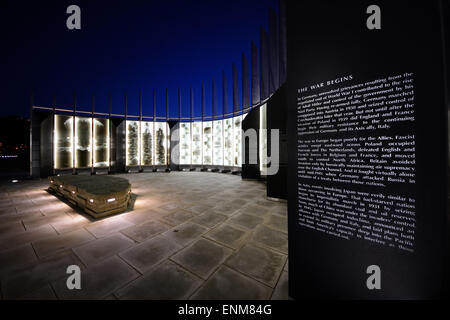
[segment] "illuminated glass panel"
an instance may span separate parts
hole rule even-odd
[[[260,170],[262,175],[267,175],[267,131],[266,110],[266,104],[265,104],[260,107],[260,121],[259,142],[259,152],[260,166]]]
[[[92,118],[76,117],[75,120],[75,147],[76,155],[75,162],[76,160],[75,167],[78,168],[88,168],[92,166]]]
[[[201,165],[202,163],[202,123],[200,122],[193,122],[192,125],[192,141],[191,145],[192,149],[192,164],[197,165]]]
[[[180,164],[183,165],[187,165],[191,164],[191,127],[191,123],[180,123]]]
[[[216,120],[214,121],[213,122],[213,165],[222,166],[223,164],[223,133],[222,120]]]
[[[241,156],[242,142],[241,144],[242,136],[242,131],[241,133],[242,127],[242,119],[241,115],[233,118],[234,144],[234,151],[233,156],[234,154],[234,160],[233,165],[237,167],[241,167],[242,163]]]
[[[153,122],[141,122],[141,145],[142,155],[141,164],[144,166],[149,166],[153,165],[154,153],[154,148],[153,150],[154,143]]]
[[[69,116],[55,115],[54,147],[54,157],[55,169],[69,169],[73,167],[73,117]]]
[[[110,145],[109,136],[109,119],[94,119],[94,166],[98,168],[105,167],[109,167],[109,149]]]
[[[155,156],[156,164],[159,165],[166,165],[167,163],[167,152],[168,142],[166,138],[166,137],[168,133],[168,127],[167,123],[163,122],[157,122],[153,125],[155,125]]]
[[[223,165],[226,166],[232,166],[233,164],[234,141],[233,128],[233,118],[229,118],[224,120],[223,121],[223,126],[224,126],[223,130],[224,148],[224,153],[223,151],[224,157],[224,161]]]
[[[203,164],[206,165],[212,165],[213,146],[212,145],[213,140],[212,135],[212,122],[210,121],[206,121],[208,122],[203,122]]]
[[[139,138],[139,121],[126,121],[126,166],[130,167],[139,165],[139,155],[140,151]]]

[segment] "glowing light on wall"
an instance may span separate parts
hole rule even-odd
[[[266,105],[265,103],[264,105],[260,107],[260,120],[259,143],[259,151],[260,167],[261,175],[267,175],[267,121],[266,114],[267,110]]]
[[[55,125],[54,132],[54,164],[56,169],[69,169],[73,167],[73,117],[71,116],[55,115],[54,121]]]
[[[169,131],[167,122],[157,122],[153,125],[155,125],[155,160],[157,165],[166,165],[167,163],[168,156],[167,151],[167,147],[170,148],[169,143],[166,136]]]
[[[153,122],[142,122],[141,125],[141,158],[142,156],[141,163],[144,166],[150,166],[154,164],[154,144],[155,146],[154,139]]]
[[[233,118],[233,123],[234,145],[234,152],[233,154],[234,158],[233,165],[236,167],[241,167],[242,165],[242,161],[241,157],[242,153],[242,116],[238,116]]]
[[[110,155],[110,146],[109,119],[94,119],[94,136],[93,134],[94,140],[93,142],[94,146],[94,167],[99,168],[109,167]]]
[[[126,166],[131,167],[135,166],[139,166],[140,162],[139,161],[140,148],[139,137],[139,121],[126,121]]]
[[[224,156],[223,163],[224,166],[233,166],[233,158],[234,146],[233,123],[233,118],[229,118],[224,120],[223,121],[223,146],[224,150],[223,152]]]
[[[88,168],[92,166],[92,118],[75,117],[75,153],[76,151],[75,166],[77,168]]]
[[[180,164],[183,165],[187,165],[191,164],[191,123],[181,123],[180,126]]]
[[[192,150],[192,164],[195,165],[201,165],[202,163],[202,123],[200,122],[195,122],[193,123],[192,124],[192,144],[191,142]]]
[[[223,166],[223,121],[221,120],[216,120],[214,121],[213,122],[213,165],[219,166]]]
[[[55,169],[72,169],[74,156],[75,156],[75,168],[90,168],[93,162],[95,168],[105,168],[109,166],[111,142],[110,119],[81,117],[75,117],[75,121],[73,116],[55,115],[54,142],[54,157]],[[241,130],[243,115],[222,120],[180,123],[180,165],[201,165],[230,166],[241,167]],[[140,166],[167,165],[170,147],[170,130],[167,122],[126,121],[126,167]],[[260,121],[265,122],[265,104],[262,108]],[[260,144],[260,154],[266,149],[266,144]],[[73,136],[73,121],[75,125],[75,136]],[[261,136],[261,141],[267,141]],[[75,154],[73,152],[75,144]]]
[[[212,142],[213,144],[212,127],[212,122],[210,121],[206,121],[208,122],[203,122],[203,164],[206,165],[212,165],[213,149]]]

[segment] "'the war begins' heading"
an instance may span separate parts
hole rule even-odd
[[[322,82],[312,85],[299,89],[298,88],[298,93],[303,93],[308,91],[322,88],[333,85],[342,83],[348,81],[350,81],[354,79],[353,75],[347,75],[349,76],[344,76],[333,80],[329,80],[325,82]]]

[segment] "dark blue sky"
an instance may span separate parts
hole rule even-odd
[[[107,111],[107,96],[110,91],[113,97],[113,112],[123,113],[123,94],[127,91],[129,113],[138,115],[138,91],[143,90],[144,115],[152,116],[152,90],[157,89],[158,115],[165,115],[164,90],[169,89],[170,116],[178,116],[177,91],[180,86],[183,96],[183,116],[189,116],[189,85],[193,85],[195,94],[196,116],[200,115],[200,96],[201,80],[206,82],[206,113],[211,114],[211,79],[216,78],[219,111],[222,107],[221,70],[225,70],[228,78],[229,106],[231,111],[231,65],[236,62],[241,77],[241,53],[245,52],[249,59],[251,40],[259,46],[259,25],[267,28],[269,7],[277,8],[277,0],[220,0],[100,1],[37,1],[27,4],[17,1],[3,1],[0,5],[1,10],[0,33],[2,41],[1,51],[3,84],[0,89],[2,98],[0,115],[16,114],[28,116],[29,102],[29,92],[35,92],[35,105],[50,106],[55,94],[58,106],[72,106],[74,90],[81,109],[90,110],[91,95],[95,93],[97,111]],[[66,28],[66,7],[72,4],[80,5],[82,13],[82,31],[71,31]]]

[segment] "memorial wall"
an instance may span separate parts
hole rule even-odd
[[[115,148],[114,144],[113,129],[110,136],[109,119],[60,115],[55,115],[54,163],[55,169],[62,170],[76,168],[82,169],[87,168],[108,168],[111,156],[110,148]],[[241,124],[243,116],[239,115],[235,117],[221,120],[198,122],[182,122],[179,127],[180,133],[180,165],[201,165],[237,167],[241,167]],[[130,167],[168,165],[169,157],[171,131],[167,122],[155,122],[126,120],[125,125],[124,141],[125,155],[125,166]]]
[[[288,10],[288,86],[289,202],[289,269],[290,295],[295,298],[409,299],[442,297],[448,268],[446,264],[447,170],[448,155],[447,132],[447,102],[446,97],[442,13],[444,9],[440,1],[432,1],[425,7],[402,1],[394,3],[381,0],[375,9],[370,2],[346,4],[327,2],[308,4],[291,1]],[[420,21],[420,26],[411,21]]]
[[[201,122],[193,122],[181,123],[180,128],[180,165],[210,165],[230,167],[241,167],[241,143],[242,127],[241,129],[242,116],[236,116],[236,117],[220,120]],[[203,153],[203,163],[201,161]]]

